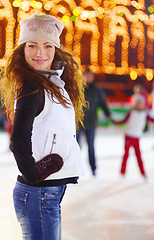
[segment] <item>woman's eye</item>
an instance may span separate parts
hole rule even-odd
[[[52,48],[52,46],[50,45],[46,45],[46,48]]]
[[[37,47],[34,45],[29,45],[28,47],[33,48]]]

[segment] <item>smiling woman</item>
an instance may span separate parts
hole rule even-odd
[[[55,46],[49,42],[45,42],[41,40],[36,40],[33,42],[32,40],[32,42],[30,41],[26,42],[24,51],[25,55],[25,59],[27,63],[35,69],[37,70],[41,70],[50,69],[54,58],[55,52]]]
[[[76,138],[76,124],[82,123],[83,113],[83,107],[85,106],[84,93],[84,82],[80,73],[79,66],[70,54],[60,47],[60,35],[64,25],[54,17],[49,15],[44,15],[34,14],[28,19],[20,21],[21,28],[18,46],[8,60],[5,70],[5,74],[0,84],[1,94],[7,113],[11,118],[13,125],[10,143],[10,148],[13,153],[18,167],[21,174],[17,177],[17,181],[13,192],[14,202],[17,218],[21,226],[23,234],[23,239],[35,240],[61,240],[61,208],[60,204],[64,195],[67,184],[78,182],[78,178],[82,175],[83,171],[81,160],[81,153]],[[44,169],[44,165],[38,168],[41,158],[44,162],[49,154],[53,154],[48,166]],[[63,161],[63,164],[59,165],[59,159]]]

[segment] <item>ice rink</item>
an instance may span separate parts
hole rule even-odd
[[[98,168],[96,177],[92,177],[88,162],[87,147],[84,137],[82,139],[82,155],[85,172],[85,176],[81,177],[78,185],[69,185],[66,192],[62,205],[62,240],[154,240],[154,135],[150,133],[144,134],[141,140],[141,147],[144,164],[148,179],[146,180],[142,177],[139,172],[136,159],[133,150],[130,152],[130,156],[128,160],[126,176],[122,178],[119,173],[123,151],[124,141],[122,128],[113,128],[98,128],[96,132],[95,147],[96,151],[97,163]],[[22,240],[21,233],[14,211],[12,199],[12,192],[18,172],[15,162],[12,155],[8,149],[8,135],[4,132],[0,132],[0,190],[1,194],[0,201],[0,240]]]

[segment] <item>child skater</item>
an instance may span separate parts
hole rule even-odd
[[[76,140],[76,125],[74,121],[82,123],[83,113],[82,107],[85,106],[83,80],[79,68],[72,55],[60,47],[60,35],[63,29],[63,24],[53,16],[47,15],[34,14],[28,19],[20,21],[20,34],[18,46],[10,57],[7,63],[5,74],[0,86],[1,90],[1,95],[7,111],[12,119],[13,125],[10,143],[10,148],[14,155],[18,168],[21,173],[18,177],[13,193],[15,211],[22,230],[23,239],[34,240],[61,240],[61,209],[60,205],[65,192],[67,184],[76,184],[79,177],[83,172],[80,149]],[[38,167],[38,162],[42,159],[46,158],[41,166],[41,168]],[[51,154],[51,160],[45,157]]]
[[[148,114],[145,105],[146,107],[145,99],[143,96],[139,95],[135,98],[134,106],[129,112],[124,119],[120,121],[116,121],[112,119],[112,122],[115,124],[121,124],[126,123],[125,136],[125,150],[120,171],[122,175],[124,175],[126,171],[126,167],[127,161],[129,155],[129,151],[130,147],[133,147],[136,155],[139,168],[142,175],[142,176],[146,178],[146,174],[144,168],[142,159],[141,154],[139,142],[141,136],[145,127],[146,121],[150,121],[154,122],[154,119],[149,116]]]

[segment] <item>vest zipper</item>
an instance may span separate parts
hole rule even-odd
[[[52,143],[50,154],[51,154],[53,149],[53,145],[56,144],[56,134],[53,134],[53,138]]]

